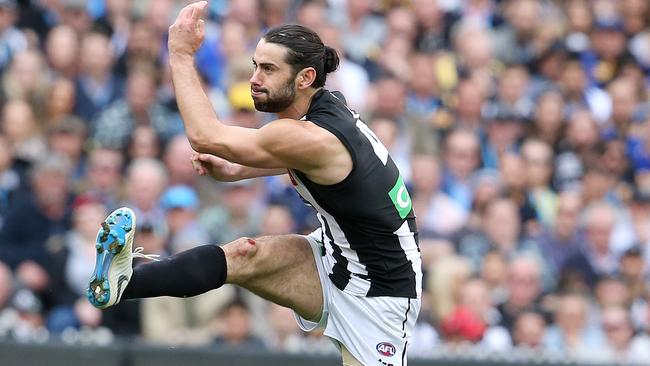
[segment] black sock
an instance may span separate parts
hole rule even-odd
[[[183,297],[195,296],[220,287],[225,283],[227,272],[225,253],[222,248],[216,245],[202,245],[158,261],[139,265],[134,268],[132,277],[121,298],[126,299],[142,298],[162,296]]]

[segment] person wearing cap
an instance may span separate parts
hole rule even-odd
[[[499,169],[499,159],[502,158],[504,153],[518,150],[519,141],[523,135],[526,119],[524,115],[508,105],[497,103],[486,109],[483,114],[486,132],[485,139],[481,145],[483,163],[485,167]]]
[[[161,198],[161,207],[165,212],[166,220],[169,233],[169,249],[171,253],[177,253],[195,246],[199,243],[209,242],[210,238],[207,232],[201,225],[198,220],[199,202],[199,197],[193,188],[183,185],[177,185],[168,188],[163,194]]]
[[[229,118],[228,117],[229,123],[243,127],[252,128],[259,128],[261,123],[258,112],[256,113],[254,102],[250,94],[250,87],[248,83],[240,82],[231,86],[228,90],[228,99],[231,109],[231,114]]]
[[[591,40],[591,47],[587,51],[583,53],[582,59],[583,65],[586,71],[591,84],[602,87],[610,81],[617,75],[622,64],[623,57],[632,57],[627,50],[627,36],[622,22],[616,18],[597,18],[594,23],[590,36]]]

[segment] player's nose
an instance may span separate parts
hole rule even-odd
[[[259,71],[257,70],[255,70],[252,75],[249,81],[252,87],[257,87],[261,85],[261,82],[259,78]]]

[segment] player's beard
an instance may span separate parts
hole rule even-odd
[[[288,82],[278,90],[272,92],[266,89],[266,99],[264,100],[254,99],[254,104],[256,109],[261,112],[278,113],[283,111],[289,107],[294,101],[296,94],[296,89],[293,78],[289,78]]]

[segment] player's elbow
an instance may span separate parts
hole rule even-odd
[[[199,153],[213,153],[216,145],[213,139],[209,136],[205,134],[196,133],[194,134],[188,134],[188,139],[193,150]]]
[[[193,150],[200,153],[215,155],[230,161],[234,161],[233,158],[234,158],[232,148],[224,139],[220,139],[215,136],[201,135],[188,136],[188,139]]]
[[[207,149],[209,144],[203,139],[195,137],[192,137],[188,136],[188,139],[193,150],[199,153],[208,153]]]

